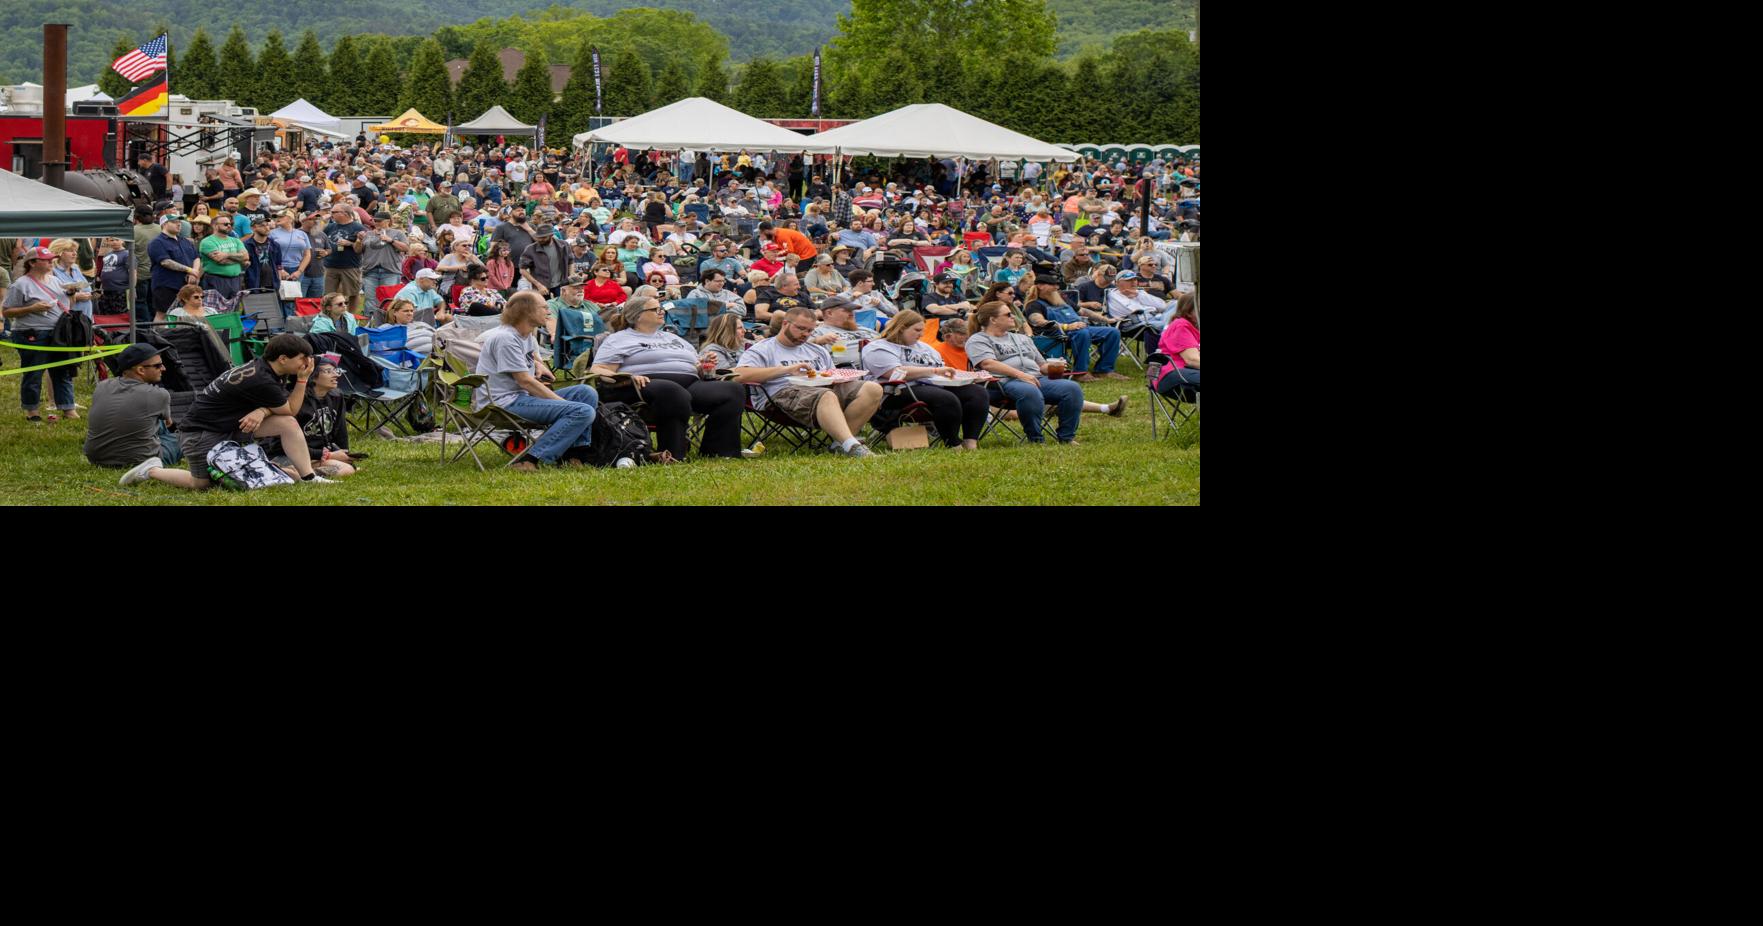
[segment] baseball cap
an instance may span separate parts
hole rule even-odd
[[[1139,279],[1139,276],[1133,270],[1128,270],[1119,274],[1115,278],[1116,282]]]
[[[118,355],[114,369],[120,373],[144,362],[162,353],[164,349],[143,343],[136,343],[130,345]]]
[[[428,279],[437,280],[441,279],[441,275],[435,270],[431,268],[422,268],[414,275],[418,279]]]
[[[550,237],[555,235],[555,227],[550,224],[544,224],[537,226],[534,230],[535,237]]]
[[[54,253],[46,247],[39,246],[30,249],[25,252],[24,260],[48,260],[52,261],[56,259]]]

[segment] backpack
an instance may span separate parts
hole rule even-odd
[[[295,480],[278,467],[271,463],[265,450],[255,443],[241,445],[237,441],[222,441],[210,451],[207,458],[209,478],[224,488],[243,491],[292,484]]]
[[[54,328],[49,342],[50,346],[89,348],[94,344],[94,329],[91,318],[78,310],[64,311]]]
[[[652,448],[647,425],[630,405],[619,402],[601,403],[592,426],[592,437],[588,450],[589,462],[598,467],[613,467],[619,458],[629,457],[639,465],[647,464]]]

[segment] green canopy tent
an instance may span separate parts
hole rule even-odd
[[[132,241],[131,209],[126,206],[110,204],[59,189],[0,168],[0,237],[92,238],[113,236]]]

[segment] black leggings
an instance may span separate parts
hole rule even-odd
[[[686,460],[689,443],[687,426],[693,413],[706,415],[704,435],[700,447],[700,456],[739,457],[741,450],[741,421],[746,399],[746,387],[735,382],[706,381],[689,374],[660,374],[651,376],[649,385],[643,388],[639,399],[638,390],[628,385],[600,390],[601,402],[645,403],[655,424],[659,448],[670,452],[675,459]]]
[[[911,394],[904,390],[884,400],[881,411],[891,411],[903,408],[913,401],[913,395],[927,406],[938,433],[947,447],[959,446],[963,438],[978,440],[989,408],[985,387],[974,385],[949,388],[923,383],[915,383],[910,386]]]

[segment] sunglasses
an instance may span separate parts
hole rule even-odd
[[[148,364],[141,364],[141,367],[145,369],[164,369],[167,365],[162,361]]]

